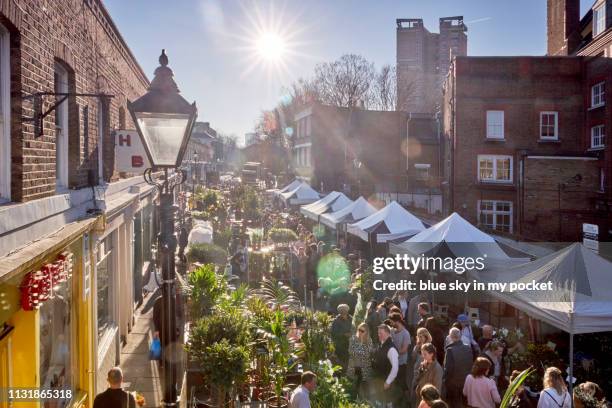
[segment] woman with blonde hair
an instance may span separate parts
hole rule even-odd
[[[561,370],[555,367],[550,367],[546,369],[543,380],[543,385],[544,389],[541,391],[538,403],[537,408],[571,408],[571,397],[567,389]]]
[[[359,396],[365,399],[368,399],[368,385],[372,376],[372,354],[374,350],[374,346],[370,335],[367,323],[362,323],[358,326],[356,334],[350,338],[349,345],[349,356],[348,369],[347,373],[350,378],[356,380],[356,386]]]
[[[410,354],[407,368],[406,383],[408,390],[408,399],[410,403],[417,402],[419,396],[414,394],[417,383],[416,382],[421,364],[422,360],[421,347],[425,344],[432,342],[432,336],[426,328],[418,328],[416,335],[415,344]]]

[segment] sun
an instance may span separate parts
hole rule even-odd
[[[260,35],[256,42],[256,49],[258,54],[263,60],[270,61],[280,61],[286,54],[287,43],[279,34],[268,32]]]

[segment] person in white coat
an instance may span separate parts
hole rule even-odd
[[[538,403],[537,408],[571,408],[571,404],[572,398],[569,393],[565,384],[561,370],[555,367],[550,367],[546,369],[543,380],[543,385],[544,389],[541,391]]]

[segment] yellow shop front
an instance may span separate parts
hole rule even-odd
[[[91,290],[92,270],[92,236],[97,224],[97,218],[90,218],[68,224],[58,232],[42,238],[0,259],[0,389],[4,391],[22,389],[65,390],[54,395],[60,398],[37,401],[29,399],[30,395],[16,393],[12,395],[15,407],[91,407],[93,403],[95,360],[93,334],[93,311]],[[0,399],[0,407],[9,407],[6,394]],[[26,397],[28,401],[19,401],[17,397]]]

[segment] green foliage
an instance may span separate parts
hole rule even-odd
[[[297,351],[297,354],[303,362],[305,370],[316,370],[320,361],[328,359],[328,356],[333,352],[333,347],[329,333],[329,328],[331,324],[331,319],[328,314],[321,312],[306,312],[304,328],[301,338],[301,344]]]
[[[228,254],[226,250],[214,244],[204,243],[190,244],[187,252],[187,256],[190,263],[202,263],[206,264],[211,263],[218,265],[223,265],[227,262]]]
[[[205,357],[199,359],[205,378],[212,384],[222,389],[226,389],[237,383],[241,382],[245,377],[245,373],[248,368],[249,362],[249,353],[245,347],[232,344],[226,338],[218,342],[213,344],[205,348],[204,353]]]
[[[293,242],[298,240],[298,236],[293,230],[286,228],[272,228],[269,232],[269,238],[275,243],[286,243]]]
[[[519,374],[512,382],[508,387],[505,393],[501,402],[500,408],[509,408],[512,400],[519,388],[534,370],[530,367],[531,368],[526,369]]]
[[[271,255],[270,253],[256,252],[250,252],[248,258],[250,275],[252,280],[256,281],[260,281],[265,276],[269,269],[269,266]]]
[[[349,394],[346,389],[348,385],[345,380],[339,379],[335,374],[341,368],[338,366],[333,367],[329,360],[324,360],[319,362],[317,366],[312,369],[317,375],[317,389],[311,396],[311,404],[312,408],[345,407],[351,407],[350,403]]]
[[[193,327],[187,347],[190,356],[196,360],[201,361],[206,360],[206,351],[210,346],[223,340],[227,340],[230,344],[240,346],[245,346],[249,343],[248,328],[248,324],[244,318],[235,310],[225,311],[218,311],[212,315],[206,316],[196,321]]]
[[[210,264],[205,264],[189,273],[187,280],[190,288],[191,314],[195,320],[202,316],[210,314],[213,308],[222,296],[227,290],[227,284],[224,278],[216,274],[214,265]]]
[[[300,309],[300,301],[296,293],[289,287],[284,284],[281,281],[265,279],[261,282],[261,287],[255,291],[256,295],[262,298],[271,309],[275,310],[279,309],[291,311],[296,311]]]
[[[523,370],[531,366],[536,367],[525,380],[525,384],[534,389],[541,389],[544,372],[544,368],[552,366],[561,368],[564,367],[564,363],[557,352],[548,347],[546,344],[534,343],[528,343],[526,350],[521,352],[516,352],[509,356],[512,365],[512,369]]]
[[[231,228],[224,228],[222,229],[215,229],[213,232],[213,243],[223,249],[227,249],[231,240],[232,234]]]

